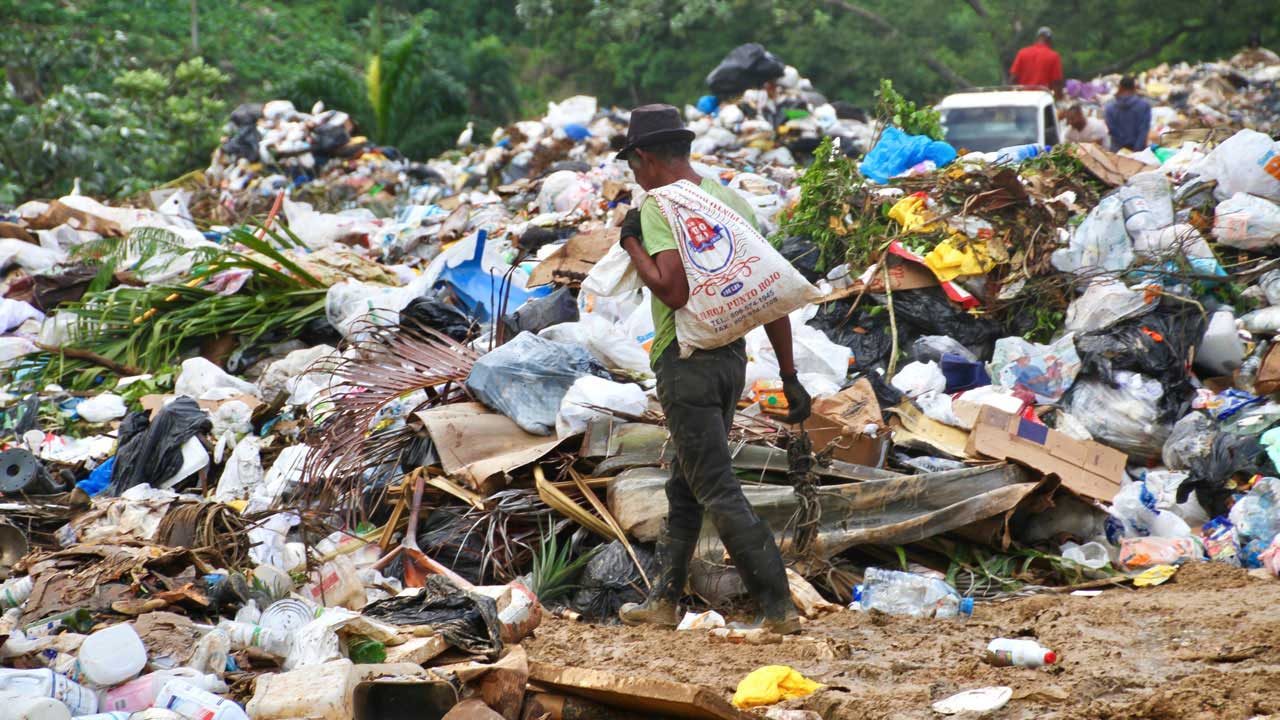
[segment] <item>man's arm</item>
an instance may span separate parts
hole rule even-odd
[[[1016,55],[1014,61],[1009,70],[1009,85],[1019,85],[1019,80],[1018,79],[1023,62],[1023,52],[1020,50]]]
[[[637,272],[645,286],[668,307],[674,310],[681,308],[688,302],[689,294],[688,280],[678,250],[663,250],[651,256],[646,252],[640,239],[632,236],[622,238],[622,247],[628,253]]]
[[[765,332],[773,348],[779,364],[780,374],[784,377],[796,374],[793,351],[793,345],[790,318],[785,316],[764,325]]]

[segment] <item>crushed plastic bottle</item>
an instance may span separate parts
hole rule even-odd
[[[862,610],[876,609],[889,614],[919,617],[955,617],[961,615],[972,616],[974,599],[961,597],[957,591],[942,580],[917,574],[876,568],[868,568],[860,591],[854,590]]]
[[[29,575],[23,577],[13,578],[0,585],[0,610],[6,610],[12,608],[20,607],[31,594],[34,583],[33,577]]]

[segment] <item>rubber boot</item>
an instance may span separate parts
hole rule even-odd
[[[754,523],[737,526],[720,535],[749,593],[757,602],[762,613],[761,626],[767,631],[783,635],[798,633],[801,629],[798,615],[792,601],[784,563],[771,530],[765,521],[756,518]]]
[[[675,627],[679,620],[678,602],[685,588],[689,567],[696,544],[696,536],[692,539],[673,537],[665,529],[657,547],[659,574],[653,581],[649,595],[643,603],[625,603],[619,610],[619,619],[627,625],[653,624],[668,627]]]

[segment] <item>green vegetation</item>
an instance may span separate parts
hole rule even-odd
[[[544,604],[565,596],[576,589],[575,580],[585,566],[605,546],[597,546],[573,558],[572,553],[572,543],[560,545],[553,522],[542,532],[538,548],[533,556],[530,576],[529,588],[539,600]]]
[[[1166,61],[1212,59],[1233,54],[1254,29],[1268,41],[1280,36],[1280,17],[1269,0],[1167,0],[1155,14],[1145,2],[1096,0],[929,0],[911,5],[883,0],[610,0],[498,0],[468,4],[439,0],[194,0],[0,0],[9,33],[0,48],[0,121],[7,129],[0,151],[0,204],[67,193],[78,177],[84,193],[125,196],[201,167],[218,140],[228,108],[285,96],[304,110],[317,100],[352,114],[362,133],[420,159],[445,150],[470,119],[480,139],[496,125],[543,111],[546,102],[577,93],[596,94],[604,105],[663,101],[684,105],[705,92],[704,77],[731,47],[758,41],[806,75],[826,96],[871,108],[882,78],[889,78],[904,104],[897,107],[907,129],[929,125],[905,103],[926,103],[963,85],[998,85],[1018,48],[1030,42],[1038,25],[1052,25],[1067,76],[1087,78],[1102,72],[1141,69]]]
[[[892,81],[888,79],[882,79],[876,95],[877,101],[876,117],[882,124],[897,126],[910,135],[923,135],[939,141],[944,138],[940,112],[927,105],[918,107],[916,103],[905,98],[893,88]]]

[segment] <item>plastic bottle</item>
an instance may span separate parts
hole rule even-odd
[[[923,617],[955,617],[959,615],[973,615],[973,598],[963,598],[943,580],[916,574],[868,567],[862,584],[860,603],[863,610],[876,609],[889,614]]]
[[[80,648],[78,655],[80,669],[90,684],[100,687],[114,687],[135,677],[146,667],[147,655],[146,648],[132,626],[126,622],[91,633],[84,641]]]
[[[0,611],[21,606],[30,595],[32,591],[34,583],[32,576],[13,578],[0,585]]]
[[[190,668],[177,668],[147,674],[107,691],[101,709],[109,711],[136,712],[152,707],[166,683],[172,680],[183,680],[206,691],[214,693],[225,692],[227,686],[216,675],[204,674]]]
[[[55,699],[46,697],[36,697],[10,691],[0,690],[0,716],[7,720],[71,720],[71,715],[67,706]]]
[[[95,693],[64,676],[49,669],[23,670],[0,669],[0,693],[5,691],[29,697],[53,698],[67,706],[73,716],[94,714],[98,709],[98,698]]]
[[[80,633],[87,633],[93,627],[93,615],[86,609],[78,608],[44,618],[28,625],[23,628],[24,634],[29,638],[45,637],[57,634],[65,630]]]
[[[1248,356],[1242,364],[1238,373],[1235,386],[1240,389],[1255,395],[1255,384],[1257,380],[1257,374],[1270,347],[1270,341],[1262,340],[1256,346],[1253,353]]]
[[[198,641],[194,652],[186,666],[202,673],[209,672],[220,678],[225,672],[231,644],[227,633],[220,629],[215,628]]]
[[[1029,144],[1010,146],[1002,148],[996,151],[996,164],[1016,164],[1041,154],[1046,149],[1042,145],[1035,143],[1029,143]]]
[[[238,650],[253,647],[260,648],[274,655],[283,657],[288,655],[291,647],[291,640],[288,634],[258,625],[228,620],[224,620],[218,623],[218,628],[227,634],[231,642],[231,647]]]
[[[78,716],[75,720],[130,720],[132,713],[128,712],[113,711],[84,716]]]
[[[236,702],[215,695],[183,680],[170,680],[164,686],[155,701],[155,707],[171,710],[190,720],[249,720],[245,712]]]
[[[989,643],[984,660],[989,664],[997,666],[1040,667],[1053,664],[1057,659],[1056,653],[1043,647],[1033,640],[998,638]]]
[[[348,655],[352,662],[358,664],[375,664],[385,662],[387,653],[385,644],[379,641],[361,637],[350,642],[348,650]]]

